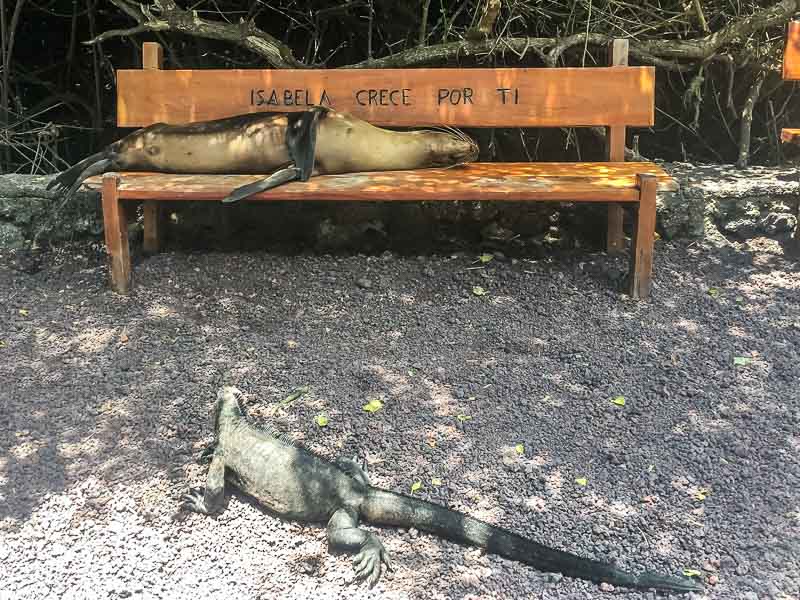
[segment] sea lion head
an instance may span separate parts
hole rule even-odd
[[[447,131],[428,131],[420,132],[428,138],[430,145],[430,149],[428,157],[430,167],[448,167],[473,162],[478,159],[479,149],[477,143],[464,133],[454,128],[447,128]]]

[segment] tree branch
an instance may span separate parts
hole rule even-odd
[[[152,5],[139,4],[130,0],[109,0],[117,7],[138,22],[139,26],[130,29],[106,31],[93,39],[82,43],[89,45],[95,44],[109,38],[144,31],[175,31],[198,37],[227,41],[243,47],[264,58],[268,64],[276,68],[307,68],[308,66],[297,60],[290,49],[275,38],[257,27],[253,21],[245,21],[238,24],[233,24],[200,18],[195,12],[182,9],[172,0],[155,0]]]
[[[748,95],[742,114],[739,144],[739,154],[737,162],[737,167],[743,169],[747,167],[749,162],[751,141],[751,129],[753,118],[753,110],[760,96],[765,77],[764,72],[759,72],[751,86]]]
[[[290,48],[259,28],[251,20],[237,24],[201,19],[195,12],[182,9],[172,0],[154,0],[153,5],[144,5],[132,0],[109,0],[137,22],[140,26],[125,30],[108,31],[85,43],[93,44],[111,37],[146,31],[175,31],[199,37],[228,41],[248,49],[276,68],[309,68],[294,57]],[[587,44],[606,45],[612,36],[596,33],[579,33],[563,38],[507,37],[488,39],[466,39],[429,46],[412,47],[393,55],[375,59],[371,58],[342,68],[398,68],[430,65],[469,56],[481,56],[508,49],[521,58],[529,49],[545,59],[546,64],[553,67],[563,53],[574,46]],[[641,62],[676,71],[690,70],[693,64],[710,59],[724,47],[740,39],[767,28],[782,25],[800,10],[800,0],[782,0],[771,6],[739,20],[732,21],[719,31],[691,40],[630,40],[630,55]],[[487,7],[500,4],[487,1]]]

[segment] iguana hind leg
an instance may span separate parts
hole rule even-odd
[[[354,554],[354,567],[356,579],[366,579],[371,589],[380,578],[382,562],[389,571],[393,569],[387,553],[382,543],[374,534],[358,528],[358,516],[354,510],[347,508],[341,508],[336,511],[330,519],[327,526],[328,542],[329,548]]]
[[[206,483],[204,491],[197,491],[193,490],[183,496],[182,508],[205,514],[209,514],[219,511],[222,507],[224,496],[225,474],[225,466],[222,454],[217,450],[214,454],[210,464]]]

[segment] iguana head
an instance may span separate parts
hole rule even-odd
[[[240,417],[242,414],[241,408],[238,401],[242,393],[239,389],[233,386],[225,386],[218,389],[213,418],[214,431],[217,432],[222,420],[226,417]]]

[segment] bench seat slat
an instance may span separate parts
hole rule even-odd
[[[476,163],[457,168],[357,173],[313,177],[307,182],[293,182],[252,197],[263,200],[417,200],[426,201],[449,200],[554,200],[635,202],[639,199],[636,174],[651,174],[657,177],[660,190],[676,190],[678,185],[663,169],[651,163],[604,163]],[[264,177],[257,175],[198,175],[122,172],[118,192],[120,199],[205,200],[220,200],[234,188]],[[101,188],[101,177],[96,177],[86,181],[93,190]]]

